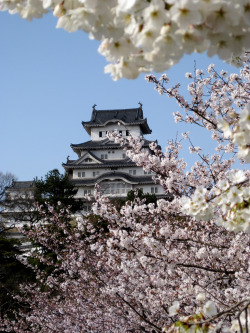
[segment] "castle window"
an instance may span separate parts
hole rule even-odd
[[[93,171],[93,177],[99,176],[100,172],[98,171]]]
[[[78,172],[78,178],[82,178],[85,177],[85,172]]]
[[[126,154],[124,152],[122,155],[122,158],[126,158]]]
[[[101,154],[101,159],[108,159],[108,155],[106,154]]]
[[[151,174],[151,170],[146,171],[145,169],[144,172],[145,175]]]
[[[129,170],[129,174],[134,175],[136,175],[136,170]]]
[[[99,131],[99,137],[101,138],[102,137],[106,137],[107,133],[107,131]]]
[[[91,158],[87,158],[82,161],[84,162],[92,162],[92,159]]]
[[[131,184],[124,183],[118,182],[105,182],[101,183],[101,190],[103,194],[110,195],[126,195],[132,188]]]
[[[129,136],[130,135],[129,130],[126,130],[126,136]]]
[[[156,187],[151,187],[151,193],[154,194],[158,193],[158,188]]]
[[[83,193],[85,194],[83,195],[90,195],[91,194],[91,190],[89,189],[84,189]]]
[[[85,212],[91,212],[92,205],[90,204],[84,204],[83,209]]]

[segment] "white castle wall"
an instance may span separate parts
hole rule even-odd
[[[101,127],[91,128],[91,140],[94,141],[98,141],[103,140],[106,136],[106,132],[112,132],[115,130],[119,131],[118,132],[122,131],[121,135],[126,136],[126,131],[129,131],[129,134],[133,136],[134,137],[142,136],[143,135],[140,129],[140,126],[130,126],[132,125],[125,126],[121,123],[119,127],[118,122],[115,123],[110,123],[105,126],[106,127]],[[100,138],[99,133],[100,132],[102,132],[102,136]]]
[[[83,168],[79,169],[77,169],[73,170],[73,179],[92,178],[96,178],[103,174],[104,174],[111,171],[111,169],[109,168],[93,168],[89,169]],[[141,167],[135,167],[121,167],[114,171],[117,172],[123,172],[129,174],[133,176],[143,176],[147,175]]]

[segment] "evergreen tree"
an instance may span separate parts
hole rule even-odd
[[[7,239],[4,235],[0,234],[0,263],[1,261],[0,270],[0,318],[5,315],[12,319],[12,314],[14,310],[16,310],[21,307],[24,312],[25,305],[23,302],[19,303],[16,299],[11,296],[18,295],[20,291],[19,286],[20,283],[26,283],[35,281],[35,274],[33,270],[22,263],[18,260],[16,256],[22,254],[19,248],[20,243],[21,242],[14,238]]]
[[[134,198],[139,198],[141,200],[145,199],[145,202],[146,204],[153,203],[156,205],[157,203],[157,198],[155,194],[145,193],[140,189],[135,190],[137,191],[132,190],[127,193],[127,196],[125,201],[130,201],[132,202],[136,199]]]
[[[47,207],[46,203],[55,207],[58,207],[59,211],[62,208],[70,206],[70,211],[73,213],[82,209],[83,204],[81,200],[78,200],[74,197],[77,192],[77,190],[71,182],[66,174],[62,174],[56,169],[50,171],[46,174],[44,178],[42,177],[41,179],[35,178],[35,188],[36,186],[35,195],[35,200],[39,205],[43,205],[45,209]]]

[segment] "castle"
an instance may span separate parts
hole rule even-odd
[[[140,102],[140,107],[131,109],[97,110],[93,105],[92,115],[90,121],[83,121],[82,124],[84,128],[90,136],[90,140],[79,144],[71,144],[72,150],[76,153],[78,158],[74,160],[67,159],[67,162],[62,164],[69,178],[78,190],[75,198],[84,200],[84,204],[82,213],[87,214],[91,209],[91,203],[85,199],[86,195],[93,195],[96,183],[98,184],[102,194],[111,198],[126,198],[128,192],[132,190],[140,189],[145,193],[155,194],[158,197],[167,197],[161,185],[154,182],[150,171],[146,171],[139,167],[126,156],[126,152],[119,144],[109,140],[106,134],[115,130],[122,136],[127,137],[131,136],[143,138],[144,143],[142,148],[150,150],[149,146],[152,141],[145,139],[144,135],[151,134],[151,130],[148,125],[147,120],[143,115],[142,106]],[[15,181],[12,187],[8,188],[8,195],[13,198],[14,205],[14,209],[6,209],[2,214],[2,219],[9,224],[15,224],[15,220],[21,222],[27,219],[26,213],[33,210],[33,205],[34,201],[32,193],[34,193],[35,187],[34,181]]]
[[[134,137],[142,137],[144,142],[143,147],[149,150],[149,146],[152,141],[144,139],[144,135],[149,134],[152,132],[148,125],[147,120],[143,115],[142,104],[138,108],[128,109],[102,110],[96,110],[94,104],[92,114],[90,121],[83,121],[82,124],[84,128],[90,136],[90,141],[85,142],[78,144],[71,144],[71,148],[79,157],[75,160],[67,160],[67,163],[63,163],[63,166],[70,179],[78,189],[76,198],[84,198],[85,195],[93,195],[95,184],[98,184],[103,194],[109,197],[125,197],[130,190],[135,190],[139,188],[145,193],[157,194],[155,196],[164,196],[163,188],[158,184],[154,183],[151,173],[140,168],[126,156],[126,153],[119,144],[109,140],[106,136],[107,132],[111,132],[117,130],[120,135],[127,137],[130,135]],[[90,210],[90,203],[84,203],[84,211]]]

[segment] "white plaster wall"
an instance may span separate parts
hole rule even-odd
[[[138,188],[142,188],[144,193],[148,193],[151,194],[151,187],[157,187],[158,191],[157,191],[156,195],[159,195],[164,194],[163,188],[159,185],[153,184],[146,184],[148,185],[142,184],[138,184],[140,185],[132,185],[132,190],[136,190]],[[91,187],[80,187],[75,197],[78,198],[82,198],[85,196],[84,191],[84,190],[88,190],[87,189],[91,191],[90,195],[92,196],[94,192],[94,188],[93,186]],[[112,197],[123,197],[127,195],[122,194],[110,194],[107,196]]]
[[[77,179],[94,178],[99,177],[100,175],[109,171],[109,168],[108,170],[106,169],[100,169],[94,168],[96,169],[92,168],[94,169],[81,169],[73,170],[73,179]],[[85,177],[78,177],[78,172],[85,172]],[[93,176],[93,172],[96,172],[99,171],[99,175],[97,176]]]
[[[117,168],[119,169],[115,171],[118,171],[123,172],[129,174],[131,173],[128,171],[132,170],[136,170],[136,174],[134,176],[147,176],[147,174],[144,174],[144,172],[143,168],[139,167],[125,167],[121,168]],[[131,174],[133,177],[133,173]],[[153,176],[152,174],[151,176]]]
[[[126,152],[121,149],[111,149],[107,151],[108,155],[108,159],[112,159],[110,160],[117,159],[122,159],[122,155]]]
[[[111,171],[111,169],[109,168],[102,169],[102,168],[85,169],[83,168],[81,169],[79,169],[73,170],[73,179],[79,179],[90,178],[94,178]],[[143,168],[139,167],[127,167],[123,168],[121,167],[114,171],[119,172],[123,172],[129,174],[133,176],[146,176],[146,174],[144,174],[144,172]],[[78,177],[78,172],[85,172],[85,177]],[[129,172],[131,170],[136,170],[136,174],[134,175]],[[93,172],[98,172],[99,170],[99,175],[93,176]],[[153,176],[152,174],[151,176]]]
[[[8,193],[10,197],[10,199],[14,200],[19,198],[23,199],[27,198],[28,199],[33,199],[34,197],[34,191],[30,190],[31,191],[26,190],[22,191],[16,191],[12,190],[14,191],[9,191],[9,193]]]
[[[91,192],[90,196],[91,195],[93,195],[94,191],[94,187],[80,187],[79,186],[78,191],[75,197],[76,198],[83,198],[85,196],[84,191],[85,190],[90,190]]]
[[[113,160],[121,160],[125,158],[126,158],[126,151],[121,148],[122,149],[113,149],[103,150],[93,151],[93,153],[96,157],[101,158],[101,155],[106,154],[107,154],[108,159]]]
[[[164,191],[161,185],[157,184],[151,184],[153,185],[149,184],[145,185],[138,184],[140,185],[135,185],[134,184],[133,189],[140,188],[142,188],[144,193],[148,193],[151,194],[151,187],[157,187],[158,191],[157,191],[156,195],[163,194],[164,194]]]
[[[139,124],[138,126],[126,126],[126,127],[121,123],[119,127],[118,123],[110,123],[103,127],[101,127],[91,128],[91,140],[95,141],[99,141],[105,139],[106,135],[105,132],[108,131],[113,132],[111,131],[117,130],[118,132],[120,131],[124,131],[129,130],[130,134],[131,135],[135,137],[141,136],[142,135]],[[102,135],[102,137],[99,137],[99,133],[100,131],[104,132]],[[125,135],[125,133],[122,134]]]
[[[117,149],[101,150],[95,150],[91,151],[92,154],[100,159],[102,154],[108,154],[108,159],[120,159],[124,158],[122,156],[125,152],[122,148],[121,149]],[[85,155],[86,153],[86,151],[81,151],[81,156]],[[96,163],[95,160],[93,163]],[[90,165],[92,162],[89,162]]]
[[[105,150],[93,151],[94,155],[99,158],[101,158],[101,155],[106,154],[109,160],[120,160],[124,158],[123,155],[126,152],[121,149],[108,149],[110,150]]]

